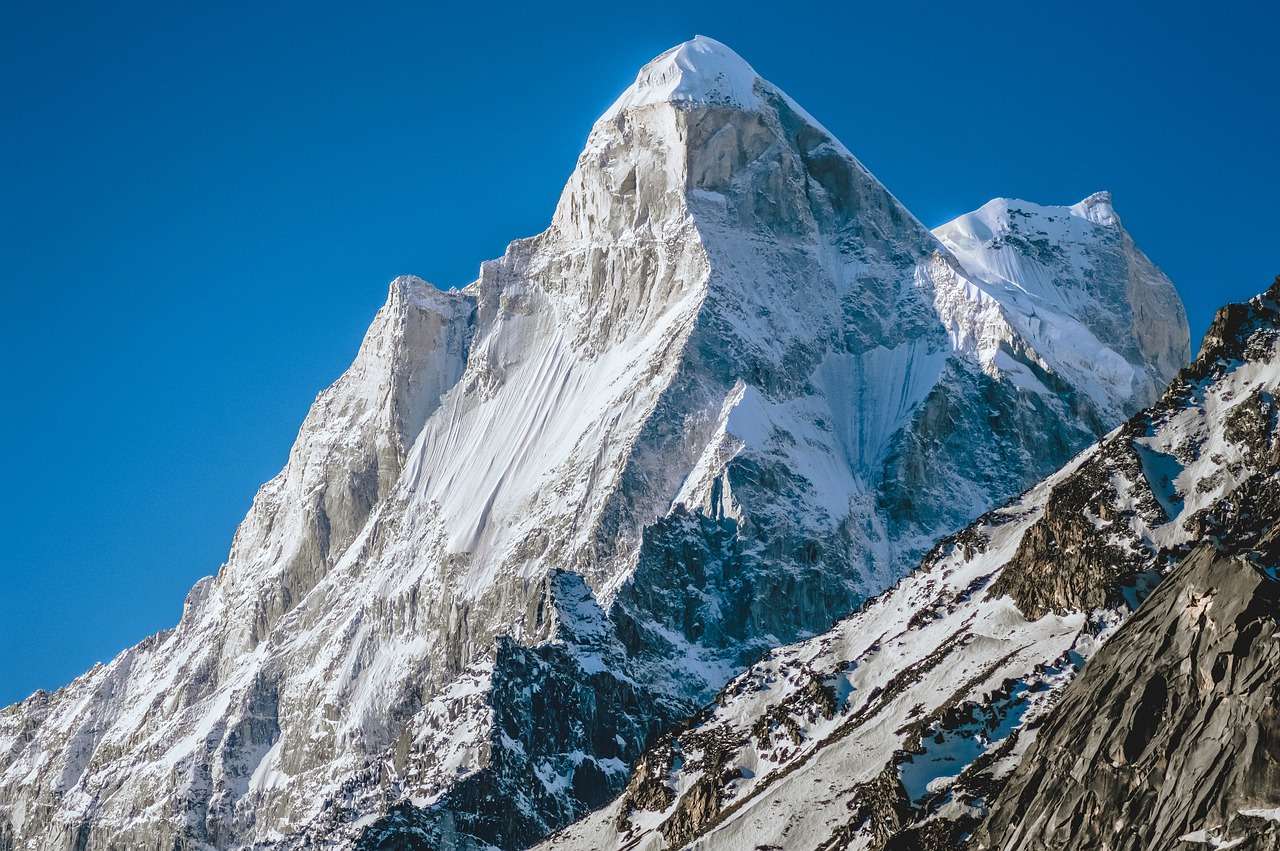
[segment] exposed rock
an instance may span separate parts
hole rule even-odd
[[[1024,851],[1110,848],[1119,851],[1205,846],[1262,849],[1280,848],[1280,580],[1245,559],[1202,545],[1174,570],[1070,685],[973,840],[973,847]]]
[[[1121,498],[1116,482],[1143,482],[1144,473],[1130,438],[1145,419],[1140,415],[1112,438],[1077,473],[1056,485],[1050,492],[1042,516],[1021,539],[1017,551],[987,592],[991,597],[1011,596],[1025,615],[1034,619],[1052,611],[1060,614],[1123,605],[1122,580],[1136,581],[1140,573],[1159,568],[1148,549],[1133,547],[1130,537],[1099,534],[1112,523],[1130,527],[1139,522],[1153,528],[1169,521],[1158,502],[1145,487],[1129,501]]]
[[[1280,389],[1280,315],[1271,290],[1244,306],[1226,309],[1200,356],[1155,403],[1043,482],[934,547],[917,570],[823,635],[773,651],[728,684],[689,724],[663,741],[664,753],[684,755],[665,764],[664,796],[620,798],[541,845],[562,851],[608,847],[927,849],[961,851],[979,829],[990,831],[985,848],[1175,848],[1182,837],[1217,847],[1275,848],[1280,737],[1276,724],[1280,614],[1280,487],[1273,449],[1279,437],[1270,401]],[[698,825],[683,817],[674,836],[666,829],[691,794]]]

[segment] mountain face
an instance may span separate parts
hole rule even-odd
[[[1280,438],[1275,397],[1280,387],[1280,278],[1271,291],[1218,313],[1195,363],[1182,370],[1159,400],[1038,485],[936,546],[917,570],[827,633],[774,651],[728,684],[697,716],[656,743],[641,759],[623,796],[547,842],[547,848],[1059,849],[1172,849],[1180,840],[1221,847],[1277,848],[1280,719],[1276,711],[1280,537]]]
[[[1178,299],[1160,271],[1137,249],[1121,225],[1108,192],[1099,192],[1068,208],[1045,207],[1028,202],[998,199],[935,230],[938,237],[961,263],[972,281],[1002,306],[1005,317],[1021,339],[1028,341],[1050,371],[1067,379],[1072,386],[1083,389],[1108,419],[1122,419],[1135,408],[1153,404],[1172,376],[1188,359],[1184,329],[1167,318],[1178,314]]]
[[[414,278],[396,279],[351,368],[312,405],[284,470],[260,490],[219,573],[192,588],[179,623],[50,694],[41,692],[0,714],[0,849],[524,847],[628,789],[633,813],[663,802],[633,795],[657,769],[650,752],[629,788],[630,769],[649,744],[725,687],[756,695],[736,677],[767,649],[818,634],[903,575],[938,539],[1041,479],[1151,399],[1187,358],[1187,322],[1173,287],[1136,248],[1102,194],[1067,209],[1000,200],[931,234],[823,127],[726,47],[701,36],[656,58],[593,128],[546,232],[514,243],[462,291],[441,292]],[[947,644],[1007,647],[1000,672],[1020,676],[1050,646],[1084,653],[1089,618],[1069,612],[1023,625],[1012,602],[990,629],[1024,629],[1035,649],[1017,652],[999,636]],[[909,602],[932,603],[940,624],[981,597],[960,592],[998,565],[962,562],[952,543],[930,557],[939,576]],[[972,544],[999,554],[1050,508],[1027,503],[1026,514],[990,514]],[[887,619],[853,629],[839,655],[891,654]],[[1162,507],[1123,493],[1120,508],[1154,527]],[[826,700],[837,719],[867,683]],[[1076,599],[1071,586],[1042,604]],[[1033,552],[1025,571],[1049,569]]]

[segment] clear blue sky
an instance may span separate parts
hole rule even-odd
[[[217,569],[257,486],[278,471],[311,398],[346,367],[392,276],[413,272],[441,285],[464,284],[511,239],[542,230],[591,123],[654,54],[699,32],[725,41],[834,131],[924,222],[936,225],[999,194],[1063,204],[1108,187],[1130,231],[1181,288],[1197,339],[1217,304],[1260,291],[1280,269],[1276,223],[1280,111],[1275,4],[1167,4],[771,4],[768,14],[743,3],[460,4],[451,12],[430,5],[250,4],[189,12],[186,4],[12,5],[0,30],[3,305],[0,330],[6,376],[0,434],[8,451],[0,499],[0,704],[55,686],[176,619],[189,584]]]

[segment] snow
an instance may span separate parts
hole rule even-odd
[[[1109,191],[1104,190],[1095,193],[1068,208],[1071,214],[1105,227],[1120,227],[1120,221],[1113,207],[1112,196]]]
[[[1021,200],[998,198],[933,230],[935,234],[962,266],[969,281],[998,306],[999,315],[1026,343],[1043,366],[1065,377],[1105,411],[1120,411],[1131,398],[1148,405],[1163,388],[1163,381],[1147,378],[1143,364],[1132,360],[1133,342],[1154,330],[1133,328],[1134,319],[1125,315],[1132,299],[1166,301],[1173,286],[1138,254],[1123,231],[1108,193],[1100,192],[1068,207],[1047,206]],[[994,358],[1000,333],[990,317],[979,344],[988,363]],[[1107,271],[1122,262],[1128,270],[1126,279],[1108,282],[1115,274]],[[1185,326],[1185,315],[1170,315],[1165,321]]]
[[[420,434],[405,471],[413,501],[427,508],[433,527],[446,530],[449,551],[467,554],[475,567],[466,586],[476,595],[490,585],[505,551],[528,535],[534,526],[555,527],[557,513],[572,523],[566,546],[584,542],[591,523],[581,507],[599,503],[598,495],[611,490],[621,469],[615,459],[631,442],[656,403],[674,363],[637,382],[635,368],[676,351],[688,317],[701,300],[696,276],[666,304],[657,305],[648,326],[636,326],[600,356],[585,357],[570,335],[584,323],[577,302],[548,293],[526,292],[530,310],[502,315],[473,347],[472,363],[490,365],[496,384],[485,396],[451,393]],[[567,478],[570,492],[558,488]]]
[[[1145,483],[1167,514],[1167,522],[1142,532],[1159,546],[1175,547],[1189,540],[1189,532],[1183,528],[1182,521],[1228,497],[1253,469],[1242,447],[1227,438],[1224,423],[1238,405],[1249,404],[1255,393],[1280,394],[1280,370],[1274,360],[1278,353],[1273,351],[1256,361],[1225,365],[1222,377],[1193,389],[1189,403],[1155,425],[1151,433],[1136,439],[1134,448],[1143,463]]]
[[[1219,363],[1209,376],[1187,390],[1171,391],[1152,412],[1119,430],[1016,500],[980,521],[968,533],[975,548],[946,551],[826,634],[778,649],[729,684],[693,729],[680,735],[689,749],[703,734],[734,743],[733,765],[742,769],[742,779],[720,786],[729,814],[690,847],[734,848],[750,842],[787,847],[819,846],[856,804],[857,785],[896,763],[905,790],[914,801],[947,800],[932,818],[958,807],[951,793],[956,778],[981,755],[1019,735],[991,771],[1005,777],[1034,740],[1036,725],[1081,666],[1120,626],[1159,577],[1154,568],[1138,575],[1126,593],[1129,605],[1028,621],[1009,598],[991,598],[986,590],[1015,553],[1026,531],[1040,518],[1051,490],[1086,466],[1115,490],[1087,519],[1113,543],[1158,566],[1157,554],[1191,542],[1182,520],[1225,499],[1258,466],[1244,447],[1227,438],[1226,423],[1240,405],[1280,391],[1280,350],[1260,348],[1261,338],[1252,344],[1253,360]],[[617,811],[610,807],[566,831],[549,848],[588,848],[610,833]],[[920,748],[894,764],[906,730],[949,698],[962,700],[960,722],[943,727],[935,719],[919,733]],[[832,719],[790,708],[812,676],[835,690],[836,712]],[[775,429],[776,416],[761,404],[746,406],[737,432],[755,441]],[[779,734],[761,745],[754,730],[779,712],[788,712],[800,741]],[[1245,841],[1208,828],[1187,834],[1181,840],[1223,849]],[[633,814],[638,831],[655,831],[674,812],[674,805],[659,813]],[[1244,816],[1280,820],[1280,808],[1240,811]],[[692,772],[679,772],[672,786],[688,789]],[[870,706],[878,713],[848,729]],[[889,703],[872,707],[875,696],[888,694]],[[639,840],[635,831],[618,842]]]
[[[249,783],[249,789],[256,792],[267,791],[284,785],[289,779],[289,775],[280,768],[279,761],[282,743],[278,740],[264,755],[256,767]]]
[[[1181,836],[1178,841],[1183,842],[1207,845],[1215,849],[1229,849],[1240,845],[1245,842],[1248,837],[1240,837],[1233,839],[1216,836],[1216,829],[1201,829]]]
[[[941,788],[966,765],[1048,710],[1053,692],[1070,678],[1069,670],[1053,663],[1074,650],[1080,658],[1092,649],[1083,614],[1026,621],[1008,599],[988,600],[983,590],[1017,549],[1023,533],[1035,522],[1052,485],[1089,458],[1086,452],[1065,470],[997,514],[998,524],[985,527],[986,549],[967,560],[958,549],[906,579],[867,608],[821,636],[777,650],[729,684],[694,732],[724,730],[716,735],[741,742],[734,763],[743,778],[723,788],[726,806],[740,806],[695,848],[734,848],[749,843],[812,848],[824,838],[823,826],[847,819],[849,796],[858,783],[870,780],[901,746],[904,726],[964,688],[974,701],[1012,679],[1019,681],[994,726],[977,725],[946,736],[941,746],[926,738],[925,753],[904,764],[903,778],[913,798]],[[752,730],[770,707],[780,707],[814,676],[836,689],[837,711],[834,717],[792,715],[802,737],[798,747],[782,734],[761,749]],[[549,847],[560,849],[594,848],[610,842],[617,811],[610,806],[563,833]],[[871,711],[879,695],[913,667],[919,672],[900,693],[853,732],[847,730],[850,719]],[[631,814],[631,820],[642,830],[653,830],[670,812]],[[689,788],[697,778],[693,772],[678,772],[673,781],[678,792]],[[940,614],[917,625],[907,625],[913,614],[932,607]],[[924,660],[958,639],[944,661],[931,665]]]
[[[1183,470],[1183,465],[1172,455],[1159,452],[1141,444],[1134,446],[1141,461],[1144,474],[1153,494],[1160,503],[1167,516],[1171,518],[1178,517],[1182,511],[1182,503],[1173,483]]]
[[[608,121],[624,110],[660,103],[687,103],[728,106],[746,110],[756,109],[760,101],[754,90],[759,77],[749,64],[728,47],[713,39],[699,35],[694,38],[668,50],[643,67],[634,82],[605,113],[600,121]]]
[[[914,757],[900,768],[900,779],[909,798],[914,802],[922,800],[928,792],[943,788],[957,777],[961,771],[987,750],[989,743],[978,734],[957,736],[948,736],[944,743],[935,745],[932,741],[926,740],[925,752]]]
[[[818,366],[810,380],[815,390],[813,394],[783,401],[770,401],[756,387],[744,386],[735,392],[724,429],[747,447],[768,450],[784,459],[784,463],[812,486],[807,499],[808,509],[836,521],[850,514],[851,502],[874,487],[873,480],[894,436],[938,380],[950,354],[945,351],[930,351],[926,345],[914,343],[891,349],[877,347],[857,356],[846,353],[830,353]]]
[[[1233,407],[1261,392],[1273,392],[1280,377],[1273,350],[1256,361],[1228,364],[1184,399],[1177,395],[1152,415],[1150,428],[1132,441],[1124,429],[1110,433],[1103,447],[1086,450],[1063,469],[969,530],[979,538],[971,557],[959,546],[932,561],[828,633],[777,650],[726,686],[705,718],[680,737],[688,759],[696,759],[698,735],[735,743],[731,765],[742,777],[719,787],[729,814],[691,846],[702,849],[739,847],[747,841],[785,847],[811,847],[821,843],[854,805],[856,789],[893,760],[913,719],[924,718],[949,697],[966,700],[959,723],[944,727],[935,721],[921,731],[919,750],[896,764],[911,799],[948,801],[931,817],[942,817],[959,806],[950,792],[958,774],[1018,732],[1011,750],[991,766],[995,776],[1006,776],[1033,742],[1037,725],[1085,661],[1115,632],[1155,578],[1149,573],[1137,577],[1130,606],[1028,621],[1009,598],[991,598],[985,591],[1017,550],[1025,532],[1039,519],[1052,489],[1088,464],[1109,473],[1116,494],[1104,523],[1096,514],[1090,519],[1126,546],[1151,555],[1189,540],[1180,520],[1231,493],[1230,481],[1208,494],[1194,485],[1227,466],[1251,468],[1240,447],[1225,438],[1224,424]],[[589,848],[612,836],[616,803],[561,834],[548,848]],[[814,676],[835,691],[835,717],[789,709]],[[659,842],[657,829],[675,808],[630,815],[636,830],[615,840]],[[800,736],[797,744],[778,732],[762,744],[757,739],[757,723],[786,710]],[[1232,848],[1243,841],[1206,828],[1182,838],[1217,848]],[[750,408],[740,433],[759,438],[761,413]],[[672,788],[689,789],[696,773],[676,770]],[[1280,820],[1280,809],[1256,809],[1242,815]],[[1119,458],[1127,451],[1139,473],[1134,481]],[[1152,504],[1158,502],[1169,517],[1153,521]],[[891,695],[888,704],[872,707],[877,695]],[[874,712],[850,731],[850,724],[873,708]]]

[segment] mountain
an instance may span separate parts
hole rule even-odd
[[[903,575],[938,539],[1039,480],[1146,403],[1187,357],[1187,322],[1173,287],[1136,248],[1101,195],[1066,209],[999,201],[1003,212],[930,233],[815,119],[722,44],[700,36],[655,58],[593,127],[546,232],[514,242],[465,289],[443,293],[415,278],[397,278],[349,370],[312,405],[284,470],[260,490],[217,576],[201,580],[188,595],[180,622],[51,694],[41,692],[0,714],[0,848],[524,847],[616,796],[644,749],[772,647],[820,633]]]
[[[1039,484],[936,546],[917,570],[827,633],[774,651],[728,684],[699,714],[645,753],[622,797],[550,840],[548,848],[1144,849],[1173,847],[1185,836],[1217,848],[1248,834],[1250,847],[1274,849],[1280,724],[1276,714],[1277,536],[1280,519],[1280,443],[1275,396],[1280,383],[1280,281],[1252,302],[1220,310],[1194,363],[1182,370],[1159,400]]]
[[[1023,201],[997,199],[936,229],[935,234],[962,264],[970,280],[1001,305],[1007,323],[1045,361],[1046,368],[1087,392],[1108,418],[1122,419],[1137,407],[1153,404],[1174,373],[1188,360],[1185,329],[1167,319],[1180,311],[1176,292],[1168,286],[1162,273],[1139,251],[1119,221],[1109,192],[1099,192],[1068,208],[1047,207]]]

